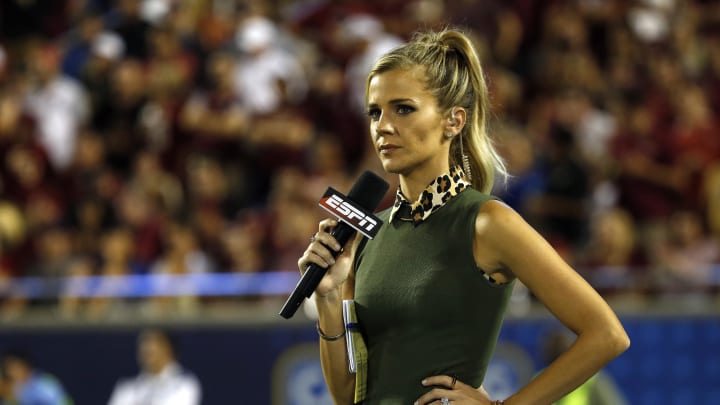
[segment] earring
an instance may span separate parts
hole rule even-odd
[[[470,164],[468,154],[467,156],[464,152],[462,134],[461,137],[460,142],[461,156],[464,173],[468,181],[472,182],[472,176]]]
[[[449,139],[453,137],[455,135],[451,132],[453,131],[448,131],[445,133],[445,137]]]

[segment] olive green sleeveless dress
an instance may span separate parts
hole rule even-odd
[[[363,405],[409,405],[431,388],[421,386],[421,379],[435,375],[456,375],[460,381],[476,387],[481,384],[498,335],[513,283],[495,284],[476,266],[472,249],[475,219],[481,205],[492,198],[470,187],[455,196],[420,223],[413,222],[409,217],[403,218],[402,209],[389,223],[390,209],[378,214],[385,222],[376,238],[361,242],[356,259],[355,305],[358,320],[368,348],[367,395]]]

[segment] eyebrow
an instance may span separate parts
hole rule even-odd
[[[388,102],[389,104],[394,105],[411,102],[409,103],[417,103],[417,101],[409,98],[395,98],[397,99],[393,99]],[[369,109],[371,107],[373,108],[378,106],[378,104],[376,103],[369,103],[368,105]]]

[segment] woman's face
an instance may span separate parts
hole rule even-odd
[[[370,131],[375,149],[386,172],[408,175],[412,172],[428,174],[424,177],[432,177],[447,171],[450,141],[443,135],[448,126],[448,119],[439,112],[436,98],[426,89],[423,72],[419,67],[408,70],[392,70],[373,76],[368,85],[367,110],[370,121]]]

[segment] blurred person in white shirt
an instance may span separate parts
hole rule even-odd
[[[151,329],[141,333],[139,338],[138,353],[138,359],[141,369],[141,373],[133,378],[118,381],[107,405],[199,405],[201,401],[201,388],[199,380],[191,373],[183,369],[177,361],[173,342],[168,334],[158,329]]]
[[[37,121],[39,141],[47,151],[51,162],[55,169],[62,171],[67,168],[72,161],[75,151],[76,140],[79,130],[88,119],[90,107],[86,92],[80,83],[68,76],[63,75],[60,70],[60,49],[55,45],[49,43],[40,45],[30,53],[28,64],[31,68],[31,86],[28,91],[26,101],[26,111]]]
[[[235,81],[236,91],[243,104],[253,114],[260,115],[273,112],[283,101],[283,90],[287,92],[285,96],[290,103],[297,104],[304,100],[308,89],[307,75],[298,57],[286,49],[282,42],[282,33],[273,21],[261,16],[254,16],[241,21],[236,34],[236,43],[242,54],[235,72]],[[280,81],[286,87],[282,90],[278,85]]]

